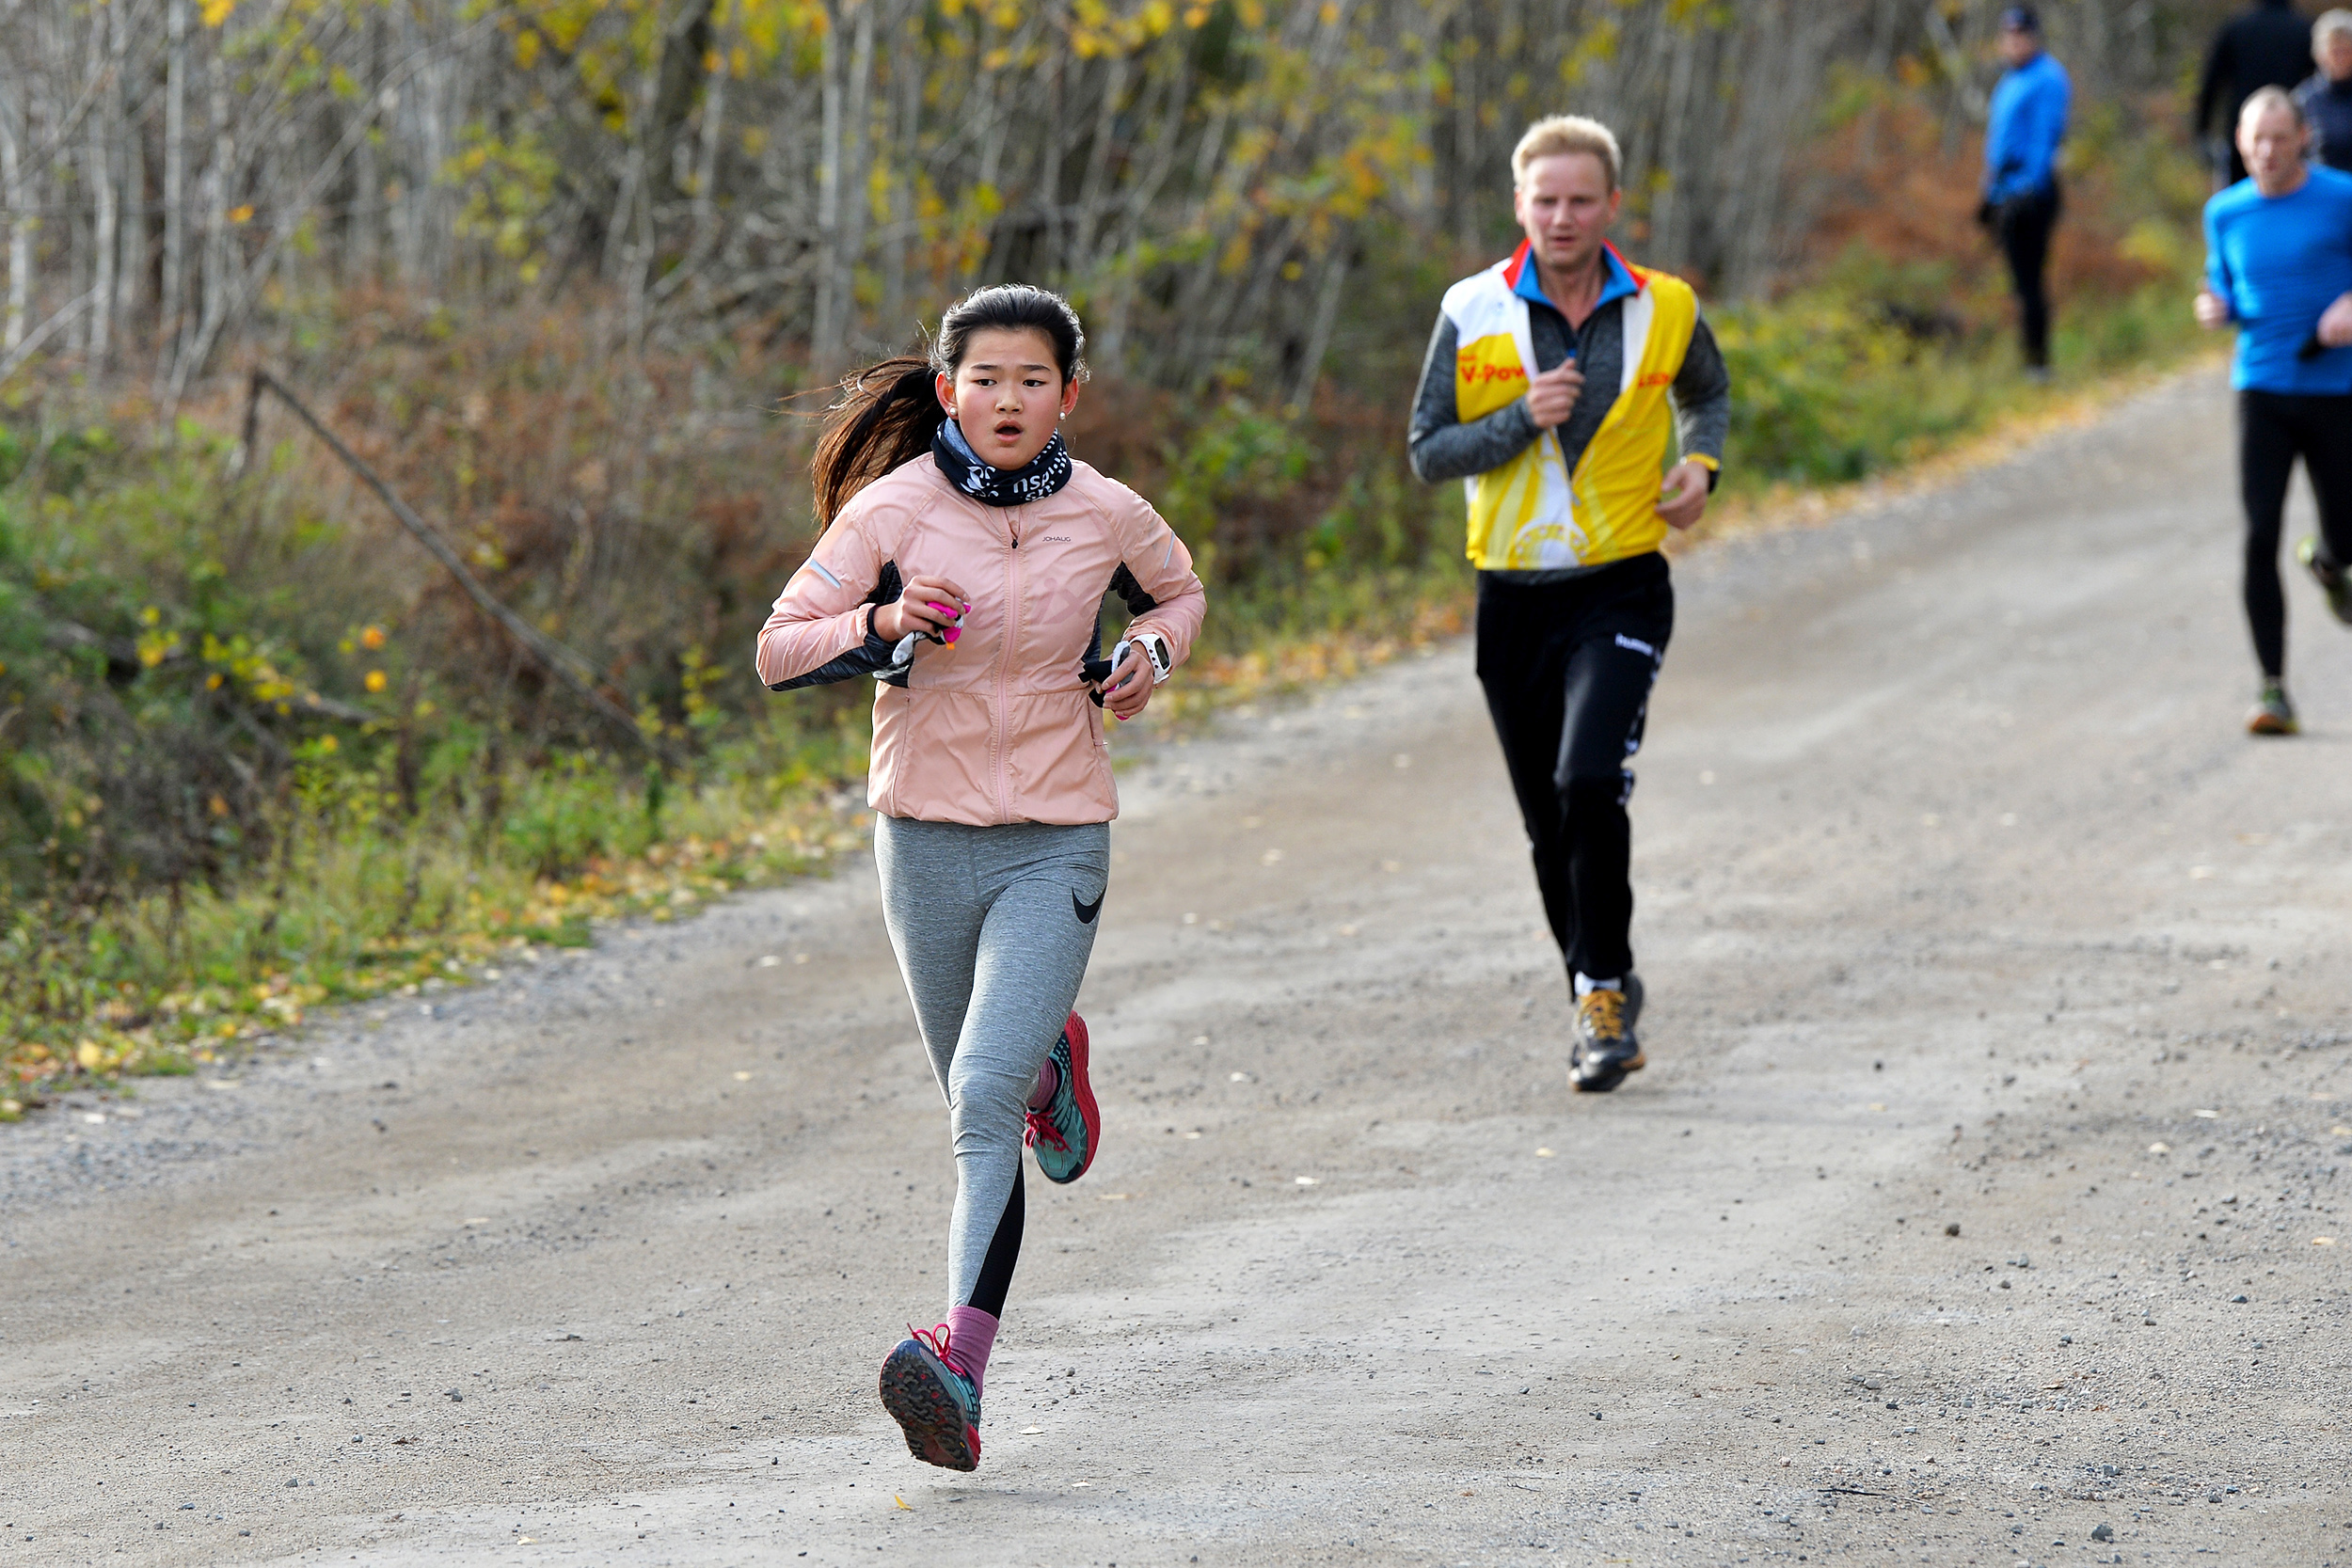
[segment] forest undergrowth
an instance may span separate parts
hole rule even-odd
[[[675,920],[735,890],[821,872],[864,843],[865,683],[776,698],[750,673],[751,640],[768,602],[810,546],[803,469],[826,388],[789,345],[745,335],[656,351],[592,309],[484,309],[353,291],[289,301],[271,366],[453,542],[477,579],[547,635],[582,652],[635,725],[603,724],[494,625],[307,433],[268,404],[246,451],[242,381],[220,380],[162,427],[141,390],[20,373],[0,389],[0,1119],[72,1085],[195,1069],[288,1033],[319,1006],[468,984],[537,946],[586,944],[599,920]],[[1735,419],[1716,532],[1815,515],[1795,501],[1953,451],[2196,351],[2186,315],[2199,176],[2178,153],[2090,122],[2058,258],[2058,385],[2034,388],[2017,369],[2003,278],[1968,222],[1965,166],[1895,119],[1861,145],[1857,116],[1828,145],[1855,198],[1828,208],[1803,284],[1772,299],[1709,307],[1733,377]],[[1366,268],[1311,407],[1286,407],[1237,373],[1190,397],[1106,378],[1090,387],[1069,431],[1076,452],[1151,497],[1193,547],[1213,603],[1197,658],[1115,749],[1120,760],[1221,707],[1342,678],[1467,626],[1459,487],[1420,487],[1404,465],[1402,421],[1433,303],[1462,257]]]

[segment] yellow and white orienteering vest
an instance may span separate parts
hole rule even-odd
[[[1693,337],[1698,311],[1694,292],[1678,277],[1622,261],[1636,287],[1623,298],[1624,370],[1611,409],[1570,473],[1557,429],[1547,431],[1511,461],[1465,481],[1468,497],[1467,554],[1481,570],[1531,570],[1597,564],[1655,551],[1668,530],[1656,506],[1674,421],[1667,395]],[[1516,292],[1521,270],[1534,264],[1524,243],[1514,256],[1450,288],[1442,307],[1456,330],[1456,416],[1465,423],[1502,408],[1526,394],[1534,356],[1528,301]],[[1588,398],[1612,390],[1587,384],[1582,395]]]

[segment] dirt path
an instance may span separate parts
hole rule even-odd
[[[160,1561],[1113,1564],[2352,1562],[2344,1462],[2352,1101],[2352,638],[2293,583],[2293,669],[2312,735],[2261,745],[2237,733],[2251,671],[2235,606],[2227,395],[2200,376],[1963,483],[1812,532],[1709,550],[1677,567],[1682,611],[1634,801],[1650,1068],[1614,1098],[1575,1101],[1564,1080],[1566,1002],[1463,646],[1165,752],[1131,774],[1104,939],[1086,994],[1109,1132],[1095,1171],[1068,1191],[1032,1185],[1029,1244],[989,1386],[984,1467],[969,1479],[914,1465],[872,1397],[874,1367],[907,1322],[936,1318],[951,1162],[864,865],[441,997],[358,1012],[237,1080],[144,1087],[135,1110],[83,1106],[0,1133],[1,1562]]]

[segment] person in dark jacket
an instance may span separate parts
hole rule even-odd
[[[2295,100],[2303,109],[2312,136],[2311,155],[2337,170],[2352,172],[2352,9],[2333,8],[2319,17],[2312,29],[2312,55],[2320,69],[2295,90]]]
[[[2039,17],[2030,7],[2013,6],[2002,11],[1998,44],[2008,68],[1992,92],[1980,216],[2001,244],[2020,303],[2025,361],[2028,375],[2040,381],[2048,377],[2049,309],[2044,273],[2060,201],[2056,165],[2071,115],[2071,82],[2063,67],[2043,49]]]
[[[2258,0],[2255,5],[2225,24],[2217,35],[2201,78],[2191,134],[2202,141],[2210,124],[2217,129],[2212,145],[2217,179],[2226,185],[2247,178],[2248,170],[2232,138],[2227,149],[2225,180],[2223,139],[2233,137],[2246,100],[2266,85],[2291,89],[2310,73],[2312,35],[2288,0]]]

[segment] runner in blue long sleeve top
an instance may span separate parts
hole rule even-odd
[[[2196,317],[2204,327],[2239,329],[2232,380],[2239,398],[2241,491],[2247,520],[2242,590],[2264,684],[2247,727],[2256,735],[2292,735],[2298,723],[2284,686],[2285,607],[2277,563],[2286,496],[2295,464],[2300,456],[2314,491],[2321,530],[2299,544],[2297,557],[2317,581],[2338,619],[2352,620],[2352,176],[2307,164],[2309,131],[2300,104],[2281,88],[2266,86],[2248,99],[2235,139],[2250,176],[2212,198],[2204,212],[2208,249],[2206,287],[2196,302]]]
[[[2049,309],[2043,275],[2060,200],[2056,164],[2068,127],[2072,84],[2063,67],[2043,49],[2039,18],[2030,7],[2006,8],[2000,19],[1999,48],[2009,67],[1994,89],[1986,144],[1982,214],[2000,241],[2020,303],[2025,358],[2029,373],[2040,380],[2047,376]]]

